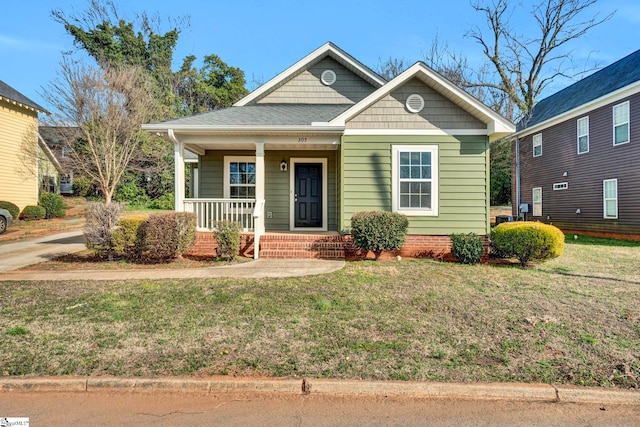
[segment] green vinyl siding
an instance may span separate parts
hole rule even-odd
[[[265,153],[265,227],[267,231],[280,230],[289,230],[290,212],[290,186],[291,158],[327,158],[328,209],[328,230],[337,230],[337,184],[336,153],[332,151],[267,151]],[[208,151],[200,160],[200,198],[224,198],[224,156],[256,156],[254,151]],[[286,160],[289,166],[286,172],[280,171],[280,163],[282,159]],[[266,212],[272,212],[272,218],[266,218]]]
[[[409,234],[448,235],[452,233],[473,232],[483,235],[489,232],[489,145],[487,136],[355,136],[351,135],[342,137],[341,170],[343,178],[343,185],[341,189],[341,228],[349,228],[351,216],[359,211],[380,210],[390,211],[392,207],[391,157],[392,145],[437,145],[439,150],[438,168],[439,172],[439,211],[438,216],[410,216]]]

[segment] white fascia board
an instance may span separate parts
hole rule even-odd
[[[53,153],[42,137],[38,131],[38,144],[43,151],[45,155],[52,164],[59,174],[64,174],[64,170],[58,160]]]
[[[486,129],[346,129],[344,133],[345,136],[363,135],[370,136],[383,135],[381,136],[396,135],[404,136],[408,135],[431,136],[467,136],[480,135],[485,136],[488,134]]]
[[[194,134],[199,133],[253,133],[257,132],[264,133],[294,132],[317,133],[343,133],[345,126],[325,125],[320,125],[280,126],[257,125],[245,126],[223,125],[212,126],[210,125],[174,125],[168,126],[165,124],[147,124],[142,126],[143,129],[152,132],[168,133],[170,128],[174,132]]]
[[[335,118],[330,123],[337,125],[345,125],[346,121],[354,117],[379,100],[411,79],[419,74],[423,74],[429,80],[439,87],[444,87],[463,103],[471,107],[471,110],[490,119],[488,126],[506,130],[507,134],[515,131],[515,125],[510,122],[470,95],[465,91],[455,85],[419,61],[382,87],[377,90],[364,99]],[[452,99],[448,95],[447,99]]]
[[[551,127],[566,121],[585,114],[602,107],[611,104],[640,92],[640,81],[638,81],[582,105],[559,115],[553,117],[537,124],[529,128],[525,128],[518,132],[508,135],[509,139],[521,138],[540,131],[541,130]]]
[[[323,45],[306,56],[258,88],[235,103],[234,106],[243,106],[258,98],[298,71],[306,66],[314,60],[330,52],[346,63],[357,69],[363,74],[367,76],[373,81],[377,82],[381,86],[387,82],[374,73],[345,52],[330,42],[328,42]]]

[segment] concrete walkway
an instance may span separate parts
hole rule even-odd
[[[83,232],[78,230],[8,243],[0,245],[0,281],[12,281],[35,280],[41,281],[100,280],[172,279],[206,278],[227,277],[248,278],[291,277],[324,274],[341,269],[345,264],[343,260],[298,259],[263,259],[235,265],[193,269],[169,269],[109,270],[58,271],[44,270],[14,271],[22,267],[39,263],[55,257],[85,249]]]

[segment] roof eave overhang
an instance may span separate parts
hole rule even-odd
[[[511,140],[524,137],[561,123],[612,103],[625,98],[636,93],[640,92],[640,80],[631,84],[581,105],[573,109],[545,120],[532,126],[511,134],[507,137]]]
[[[142,125],[142,129],[152,132],[164,134],[169,132],[170,128],[174,133],[189,134],[218,134],[222,135],[231,134],[260,135],[264,135],[288,133],[307,133],[330,134],[342,134],[346,126],[324,125],[273,126],[256,125],[250,126],[216,125],[218,126],[204,125],[174,125],[160,124],[146,124]]]
[[[0,101],[3,101],[17,106],[37,113],[42,113],[48,115],[51,113],[43,108],[30,105],[22,103],[13,99],[2,96],[0,96]]]

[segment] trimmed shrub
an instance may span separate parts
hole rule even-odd
[[[167,212],[169,213],[154,214],[150,216],[148,220],[143,223],[140,228],[140,255],[142,260],[146,262],[165,262],[179,257],[190,249],[195,239],[196,215],[192,213],[178,212]]]
[[[115,202],[109,203],[110,204],[93,202],[88,204],[84,233],[87,243],[87,247],[94,250],[98,256],[108,256],[111,261],[114,254],[111,239],[112,234],[116,227],[119,218],[124,209],[124,204]]]
[[[114,254],[125,257],[126,259],[133,260],[138,259],[140,251],[139,249],[140,241],[140,228],[144,222],[148,220],[148,216],[138,216],[119,220],[116,228],[111,235],[111,244]]]
[[[485,253],[485,250],[483,246],[483,239],[475,233],[462,234],[453,234],[449,236],[452,242],[452,248],[451,252],[454,257],[458,259],[459,262],[465,264],[478,264]]]
[[[46,211],[43,207],[39,206],[27,205],[22,211],[19,216],[19,219],[28,221],[31,220],[43,220],[46,216]]]
[[[151,201],[147,206],[152,209],[173,210],[175,206],[174,193],[166,193],[158,198]]]
[[[396,213],[379,211],[357,212],[351,219],[351,233],[354,245],[358,248],[365,251],[372,251],[375,255],[377,261],[384,250],[395,250],[401,248],[405,241],[408,225],[408,219],[403,215]]]
[[[492,232],[491,238],[493,246],[498,252],[510,257],[514,257],[518,259],[523,267],[531,260],[541,260],[553,258],[560,256],[563,252],[564,248],[564,235],[561,230],[554,226],[538,222],[514,222],[510,223],[503,223],[495,227]]]
[[[231,260],[238,254],[241,241],[240,226],[237,222],[223,221],[217,223],[214,232],[214,239],[216,240],[218,247],[218,257]]]
[[[0,208],[5,209],[9,211],[13,218],[18,218],[20,213],[20,210],[18,206],[13,203],[6,201],[0,201]]]
[[[39,206],[42,206],[46,211],[46,219],[57,218],[63,218],[66,214],[66,207],[64,203],[63,198],[59,194],[51,193],[41,193],[39,200]]]

